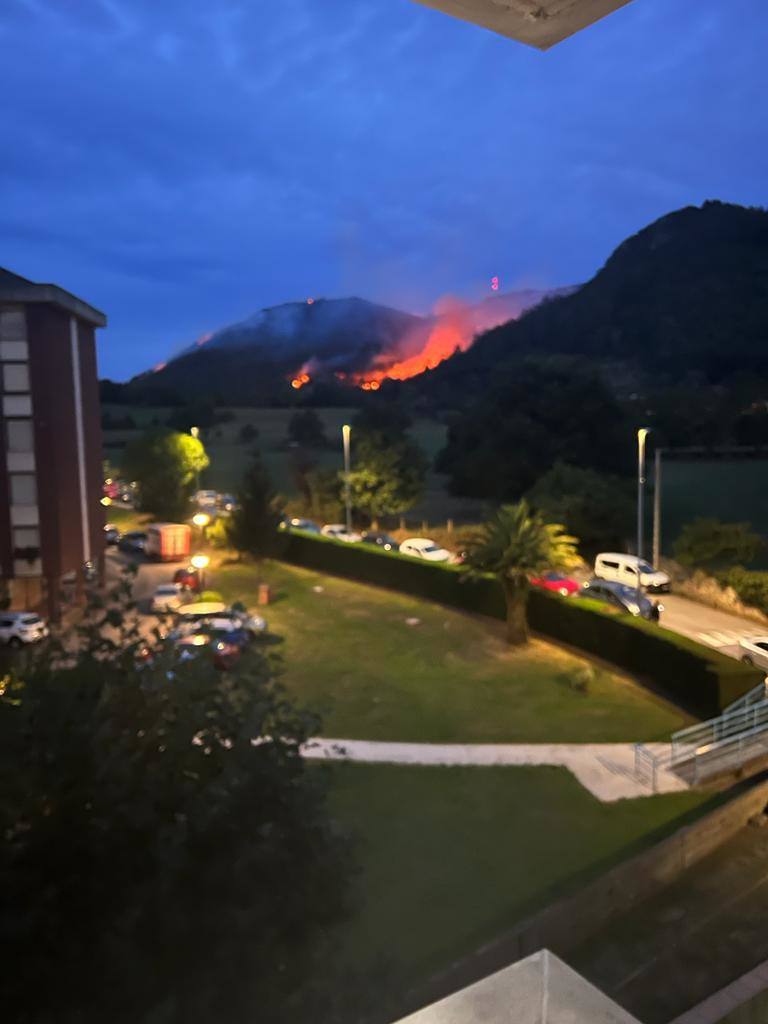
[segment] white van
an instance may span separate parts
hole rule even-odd
[[[640,587],[653,592],[670,592],[670,580],[667,574],[655,569],[647,562],[634,555],[615,553],[602,553],[597,555],[594,567],[594,575],[601,579],[618,582],[633,587],[637,587],[639,571]]]

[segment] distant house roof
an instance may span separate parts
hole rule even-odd
[[[0,302],[25,303],[49,303],[64,309],[97,327],[106,327],[107,319],[105,314],[91,306],[87,303],[56,285],[35,283],[0,267]]]
[[[398,1024],[525,1024],[640,1024],[636,1019],[548,950],[542,950],[472,985],[401,1020]]]
[[[610,13],[627,4],[631,0],[416,0],[423,4],[543,50],[547,49],[588,26]]]

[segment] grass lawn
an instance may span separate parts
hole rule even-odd
[[[498,936],[527,915],[679,826],[681,816],[705,804],[706,794],[691,792],[604,805],[595,799],[565,770],[554,768],[419,768],[399,766],[334,765],[332,803],[337,819],[358,836],[357,854],[362,870],[354,885],[355,912],[340,930],[337,956],[365,974],[375,965],[391,972],[385,977],[389,988],[417,983]]]
[[[512,651],[503,640],[503,625],[391,592],[272,562],[264,571],[275,595],[267,613],[271,631],[284,638],[285,682],[291,694],[323,715],[323,734],[334,737],[408,741],[461,742],[613,742],[661,738],[692,721],[681,710],[628,679],[599,666],[587,695],[574,691],[568,678],[585,660],[540,640],[521,651]],[[257,580],[254,567],[233,565],[211,573],[211,584],[226,597],[255,604]]]

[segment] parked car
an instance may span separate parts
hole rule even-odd
[[[362,542],[377,546],[386,551],[399,551],[399,543],[387,533],[376,531],[367,531],[362,534]]]
[[[531,585],[541,589],[545,589],[559,594],[564,597],[572,596],[580,591],[581,587],[577,581],[558,572],[553,571],[544,573],[541,577],[532,577],[530,580]]]
[[[117,545],[121,537],[121,534],[118,528],[113,524],[104,524],[104,538],[106,546],[113,546]]]
[[[636,588],[625,584],[596,578],[592,579],[584,583],[581,592],[582,596],[605,602],[623,612],[652,621],[658,621],[659,615],[663,610],[663,606],[647,597],[642,591],[638,594]]]
[[[177,583],[173,582],[158,585],[151,599],[150,608],[152,612],[159,613],[167,613],[172,611],[176,611],[181,607],[183,599],[182,594],[182,587]]]
[[[173,577],[173,582],[179,584],[182,589],[198,593],[201,588],[201,580],[199,572],[193,567],[190,566],[185,568],[180,568],[175,571]]]
[[[321,530],[321,534],[329,538],[350,543],[356,543],[362,540],[362,535],[354,531],[348,531],[346,525],[342,524],[325,524]]]
[[[230,494],[221,494],[218,498],[218,505],[219,509],[227,513],[232,513],[237,507],[237,501],[235,496]]]
[[[118,543],[118,548],[123,551],[135,554],[143,554],[147,538],[147,533],[143,531],[128,531],[122,535]]]
[[[401,554],[405,554],[413,557],[435,562],[447,562],[452,561],[454,557],[447,549],[443,548],[430,539],[426,538],[409,538],[400,545],[399,550]]]
[[[35,613],[19,611],[11,612],[0,612],[0,642],[10,647],[18,647],[39,642],[49,635],[49,630],[47,625],[41,617]]]
[[[178,610],[177,621],[177,631],[179,635],[187,633],[209,622],[221,619],[232,620],[236,622],[238,626],[254,636],[265,633],[267,629],[267,621],[261,616],[252,614],[245,609],[238,607],[228,607],[224,602],[195,602],[182,605]]]
[[[740,639],[739,644],[741,661],[748,665],[753,665],[768,671],[768,636],[763,635]]]
[[[207,510],[216,509],[218,498],[218,492],[214,490],[198,490],[193,497],[193,501],[199,508]]]
[[[611,553],[602,553],[597,555],[594,567],[594,575],[599,578],[625,584],[631,587],[636,587],[639,573],[640,585],[647,590],[653,592],[670,592],[670,577],[665,573],[657,570],[644,560],[635,555]]]
[[[280,529],[294,529],[316,534],[320,534],[321,530],[319,526],[311,520],[298,517],[286,517],[280,524]]]
[[[214,638],[207,633],[194,633],[176,639],[175,647],[180,659],[186,661],[205,654],[211,657],[215,668],[222,670],[227,670],[233,667],[241,655],[241,648],[234,644],[230,644],[223,640]]]

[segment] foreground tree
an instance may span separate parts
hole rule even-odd
[[[257,451],[238,491],[237,505],[228,524],[227,534],[230,542],[237,551],[249,555],[258,562],[278,554],[285,537],[278,532],[283,513],[284,503],[273,491],[270,478]]]
[[[684,526],[674,546],[674,558],[683,565],[691,568],[698,567],[711,570],[722,569],[738,564],[747,564],[753,561],[765,546],[763,539],[753,531],[749,523],[726,523],[715,519],[699,518]]]
[[[505,593],[507,614],[507,635],[510,645],[525,645],[528,641],[527,605],[529,590],[529,577],[540,574],[550,569],[569,569],[579,562],[576,538],[566,535],[561,525],[547,522],[540,514],[532,511],[525,500],[513,505],[502,506],[491,520],[487,523],[468,541],[466,563],[471,571],[496,574],[502,584]]]
[[[376,529],[381,516],[398,515],[412,507],[422,495],[428,466],[426,459],[418,444],[406,433],[411,421],[396,408],[391,408],[379,403],[373,403],[357,416],[352,425],[352,471],[350,475],[350,487],[353,506],[370,517]]]
[[[343,912],[343,878],[349,873],[345,843],[332,829],[326,806],[324,773],[307,768],[298,751],[318,723],[292,705],[275,679],[272,665],[257,651],[245,654],[236,671],[219,673],[205,656],[181,664],[171,649],[156,648],[154,661],[136,662],[144,641],[117,600],[110,603],[83,632],[81,654],[48,653],[0,684],[0,860],[4,953],[2,999],[6,1019],[41,1024],[162,1024],[295,1020],[283,1014],[301,985],[323,930]]]
[[[191,497],[200,473],[210,464],[201,440],[190,435],[161,429],[147,432],[127,447],[123,459],[123,469],[128,478],[137,481],[140,508],[161,520],[178,521],[187,516]]]

